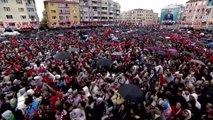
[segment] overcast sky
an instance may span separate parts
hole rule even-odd
[[[189,0],[115,0],[113,1],[119,2],[121,6],[121,10],[122,12],[125,11],[138,8],[147,9],[151,9],[160,14],[161,10],[161,8],[162,8],[170,4],[182,4],[186,5],[184,4]],[[42,11],[44,10],[43,1],[44,0],[36,0],[37,11],[40,18],[41,20],[42,16]]]

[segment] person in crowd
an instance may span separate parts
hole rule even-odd
[[[188,32],[187,30],[170,30],[162,29],[158,26],[135,26],[119,25],[121,26],[99,27],[92,28],[84,26],[80,29],[58,30],[51,30],[38,33],[24,33],[20,36],[7,37],[0,41],[0,119],[7,120],[109,120],[206,120],[211,120],[213,112],[213,58],[212,49],[208,46],[204,46],[202,39],[213,40],[213,35],[205,32],[201,35],[199,31]],[[120,87],[126,84],[132,84],[140,88],[144,95],[144,99],[137,103],[127,101],[125,97],[120,94]],[[38,34],[38,38],[30,37],[30,34]]]

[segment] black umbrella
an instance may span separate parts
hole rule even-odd
[[[108,59],[101,59],[97,61],[97,65],[102,67],[109,66],[113,63],[112,60]]]
[[[156,51],[156,54],[164,56],[165,54],[166,56],[166,52],[162,51]]]
[[[118,90],[122,98],[126,101],[133,104],[141,103],[144,99],[144,95],[142,90],[138,87],[134,85],[130,84],[127,84],[120,86],[119,90]]]
[[[191,59],[193,60],[188,61],[190,62],[197,63],[205,66],[205,63],[199,60]]]
[[[181,55],[177,52],[171,52],[171,55],[175,57],[179,57]]]
[[[81,50],[78,48],[70,48],[66,51],[71,52],[79,52]]]
[[[192,57],[195,55],[192,53],[187,51],[183,51],[182,54],[183,56],[187,56]]]
[[[63,60],[70,59],[70,54],[64,51],[62,52],[60,52],[55,55],[54,58],[58,60]]]

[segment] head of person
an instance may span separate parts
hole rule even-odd
[[[177,102],[176,105],[176,109],[180,109],[182,105],[180,102]]]
[[[186,119],[184,120],[189,120],[191,117],[191,111],[187,109],[183,111],[183,117]]]
[[[33,102],[33,100],[32,96],[28,96],[28,97],[25,101],[25,105],[27,106],[31,106]]]

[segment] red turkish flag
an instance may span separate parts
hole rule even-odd
[[[16,71],[21,71],[21,66],[19,65],[14,64],[13,66]]]
[[[209,57],[210,62],[213,62],[213,55],[211,55],[210,59]]]
[[[111,30],[109,29],[108,29],[105,34],[107,36],[109,36],[111,34]]]
[[[210,55],[210,49],[207,49],[205,53],[206,57],[209,57]]]

